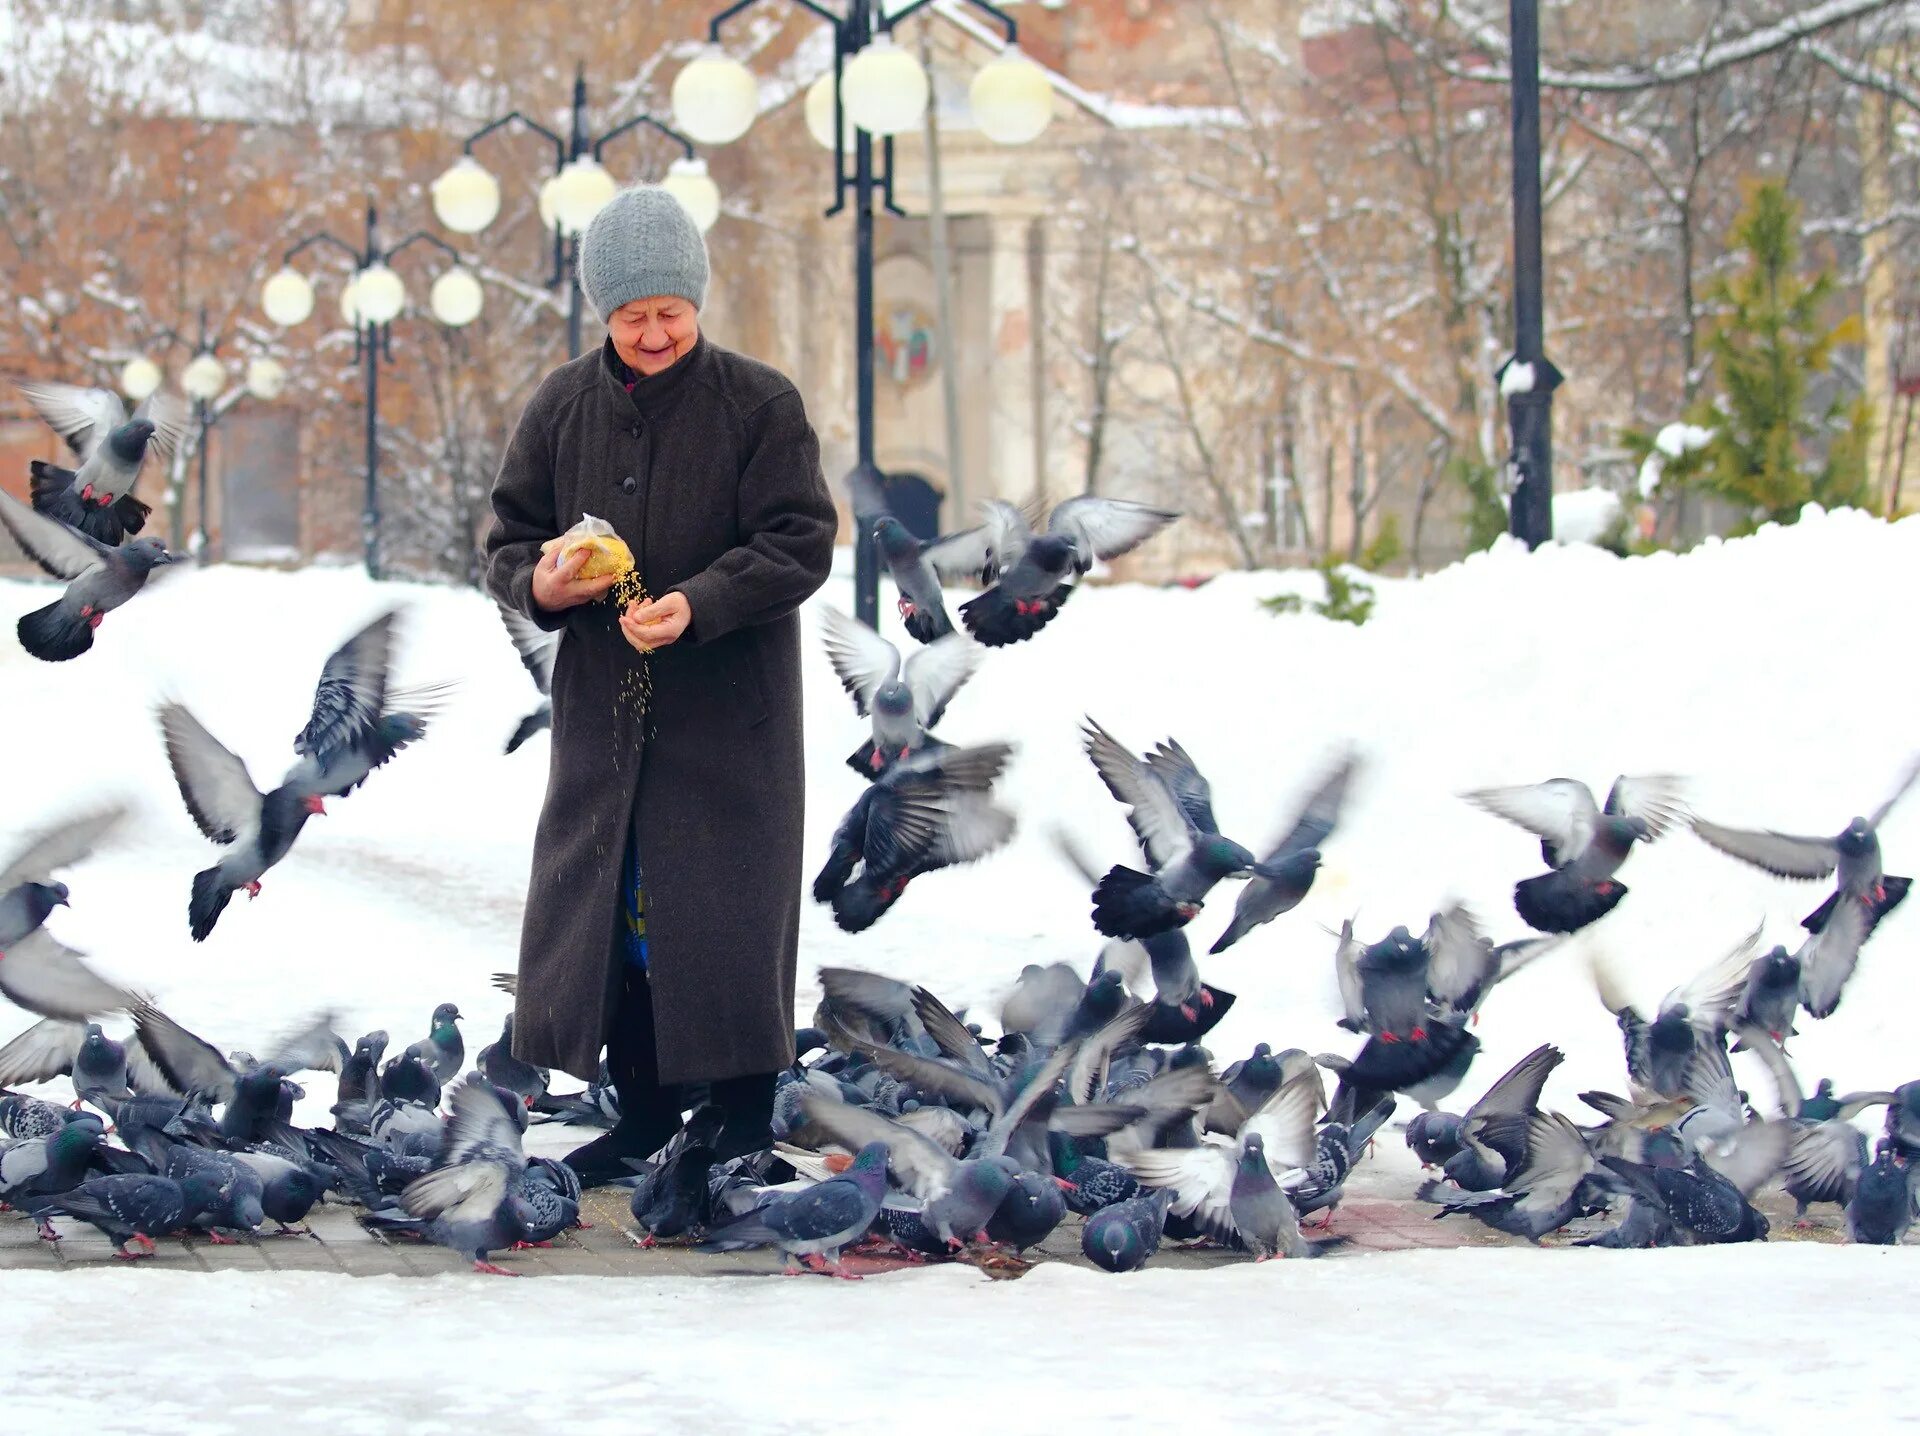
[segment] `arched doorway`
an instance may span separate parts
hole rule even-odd
[[[883,481],[883,489],[887,505],[892,514],[918,539],[929,541],[940,536],[940,513],[944,496],[924,474],[910,471],[887,474]]]

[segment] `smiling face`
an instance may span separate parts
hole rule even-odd
[[[691,350],[698,336],[698,313],[693,303],[676,296],[654,296],[631,301],[614,312],[607,325],[618,356],[640,376],[649,376],[662,372]]]

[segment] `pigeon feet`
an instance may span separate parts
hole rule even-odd
[[[63,1239],[56,1230],[49,1224],[43,1221],[39,1224],[38,1229],[39,1238],[44,1241],[58,1242]]]
[[[549,1239],[536,1242],[515,1241],[512,1250],[545,1249],[550,1249],[553,1244]]]
[[[155,1255],[155,1245],[151,1238],[144,1233],[134,1232],[128,1239],[128,1244],[137,1243],[145,1249],[139,1252],[127,1250],[125,1244],[113,1254],[117,1259],[128,1260],[136,1260]]]
[[[303,1224],[296,1226],[280,1223],[273,1235],[292,1235],[312,1237],[318,1239],[309,1225]]]
[[[255,899],[260,895],[261,889],[261,883],[257,880],[248,882],[244,886],[244,890],[247,892],[250,899]]]
[[[1379,1034],[1382,1044],[1393,1044],[1398,1043],[1401,1039],[1394,1033],[1389,1031]]]
[[[207,1236],[212,1245],[240,1245],[244,1243],[238,1239],[223,1236],[217,1231],[208,1231]]]
[[[511,1277],[521,1277],[523,1273],[505,1269],[483,1259],[476,1258],[473,1269],[475,1272],[493,1275]]]

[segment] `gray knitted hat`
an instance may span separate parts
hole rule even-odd
[[[638,185],[619,191],[593,218],[582,239],[579,268],[581,288],[603,322],[626,303],[650,296],[677,296],[699,308],[703,306],[709,279],[709,262],[703,236],[691,215],[677,198],[660,186]]]

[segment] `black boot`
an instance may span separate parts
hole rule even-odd
[[[614,1029],[608,1042],[608,1065],[620,1106],[620,1120],[610,1131],[568,1154],[566,1160],[585,1189],[635,1175],[627,1161],[651,1158],[682,1126],[681,1094],[677,1088],[665,1087],[658,1081],[652,998],[646,972],[633,963],[623,964],[623,986]]]
[[[769,1149],[773,1141],[771,1128],[776,1074],[747,1074],[710,1083],[710,1101],[724,1113],[723,1124],[713,1143],[716,1163]]]

